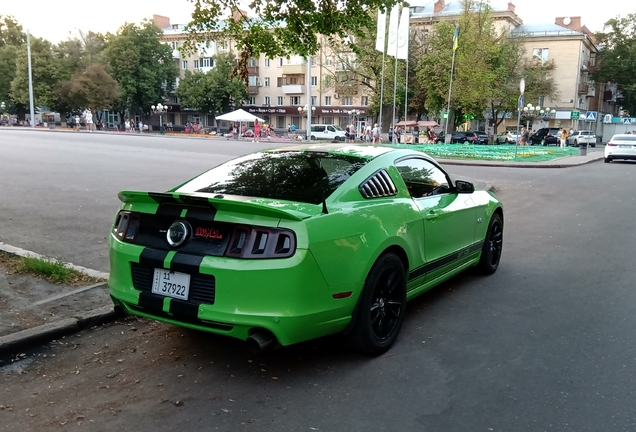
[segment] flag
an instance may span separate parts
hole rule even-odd
[[[456,51],[458,47],[459,26],[460,25],[456,25],[453,38],[453,51]]]
[[[409,39],[409,25],[410,11],[408,7],[403,7],[398,29],[397,46],[397,52],[396,59],[408,59]]]
[[[392,56],[396,56],[397,44],[397,38],[398,28],[400,9],[400,5],[394,5],[390,13],[389,24],[387,54]]]
[[[386,38],[386,12],[381,12],[383,11],[378,10],[377,24],[377,28],[376,43],[375,49],[384,53]]]

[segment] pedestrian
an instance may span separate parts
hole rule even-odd
[[[289,123],[287,126],[287,132],[290,133],[291,133],[291,126]]]
[[[261,131],[261,129],[259,121],[256,119],[255,118],[254,127],[254,137],[253,142],[259,142]]]
[[[379,128],[377,123],[375,123],[373,128],[372,131],[372,144],[378,144],[380,141],[380,128]]]
[[[432,127],[428,126],[427,129],[427,140],[429,144],[434,144],[436,140],[437,137]]]
[[[84,114],[85,118],[86,128],[88,132],[92,132],[93,126],[93,115],[90,109],[91,108],[87,108]]]
[[[81,122],[80,121],[80,117],[77,113],[74,120],[75,122],[74,126],[76,131],[79,131],[80,129]]]
[[[366,143],[370,143],[372,139],[372,134],[371,125],[369,124],[367,124],[365,128],[364,139]]]
[[[292,123],[291,128],[291,132],[294,133],[295,133],[297,128],[296,127],[295,123]]]
[[[527,146],[528,144],[529,134],[525,127],[522,127],[521,130],[519,141],[519,145],[523,146]]]
[[[565,148],[567,145],[568,131],[567,133],[566,129],[562,129],[560,135],[560,140],[561,148]]]
[[[349,125],[349,135],[350,143],[354,143],[356,138],[356,132],[357,134],[356,128],[353,122]]]
[[[140,119],[138,123],[139,133],[141,134],[143,130],[143,123]]]
[[[395,143],[399,143],[399,136],[400,134],[399,129],[397,125],[396,124],[393,128],[392,142]]]

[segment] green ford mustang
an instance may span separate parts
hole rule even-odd
[[[384,353],[395,342],[403,321],[407,301],[473,265],[488,274],[494,273],[499,265],[503,236],[503,206],[490,191],[475,191],[472,183],[452,179],[433,159],[422,153],[411,150],[338,144],[305,145],[258,152],[224,163],[164,193],[122,191],[119,196],[123,204],[115,220],[110,239],[110,293],[118,311],[246,340],[249,348],[258,351],[272,345],[287,345],[335,333],[344,333],[358,350],[372,354]]]

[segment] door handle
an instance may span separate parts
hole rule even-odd
[[[425,217],[426,220],[433,220],[437,218],[440,215],[436,212],[430,211],[432,212],[427,213]]]

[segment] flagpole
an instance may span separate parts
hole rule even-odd
[[[383,106],[384,88],[385,68],[386,46],[386,40],[383,45],[382,55],[382,60],[381,83],[381,91],[380,100],[379,123],[379,127],[380,135],[382,132],[382,122]],[[385,25],[388,18],[389,17],[385,16]]]
[[[409,66],[409,62],[408,58],[404,61],[406,61],[406,75],[405,94],[405,121],[407,120],[408,110],[408,82]]]
[[[455,29],[453,40],[453,50],[451,70],[447,108],[447,114],[445,132],[445,143],[450,143],[451,141],[448,129],[450,118],[450,105],[451,101],[452,87],[454,71],[455,57],[456,51],[458,44],[458,40],[459,26],[457,25]]]

